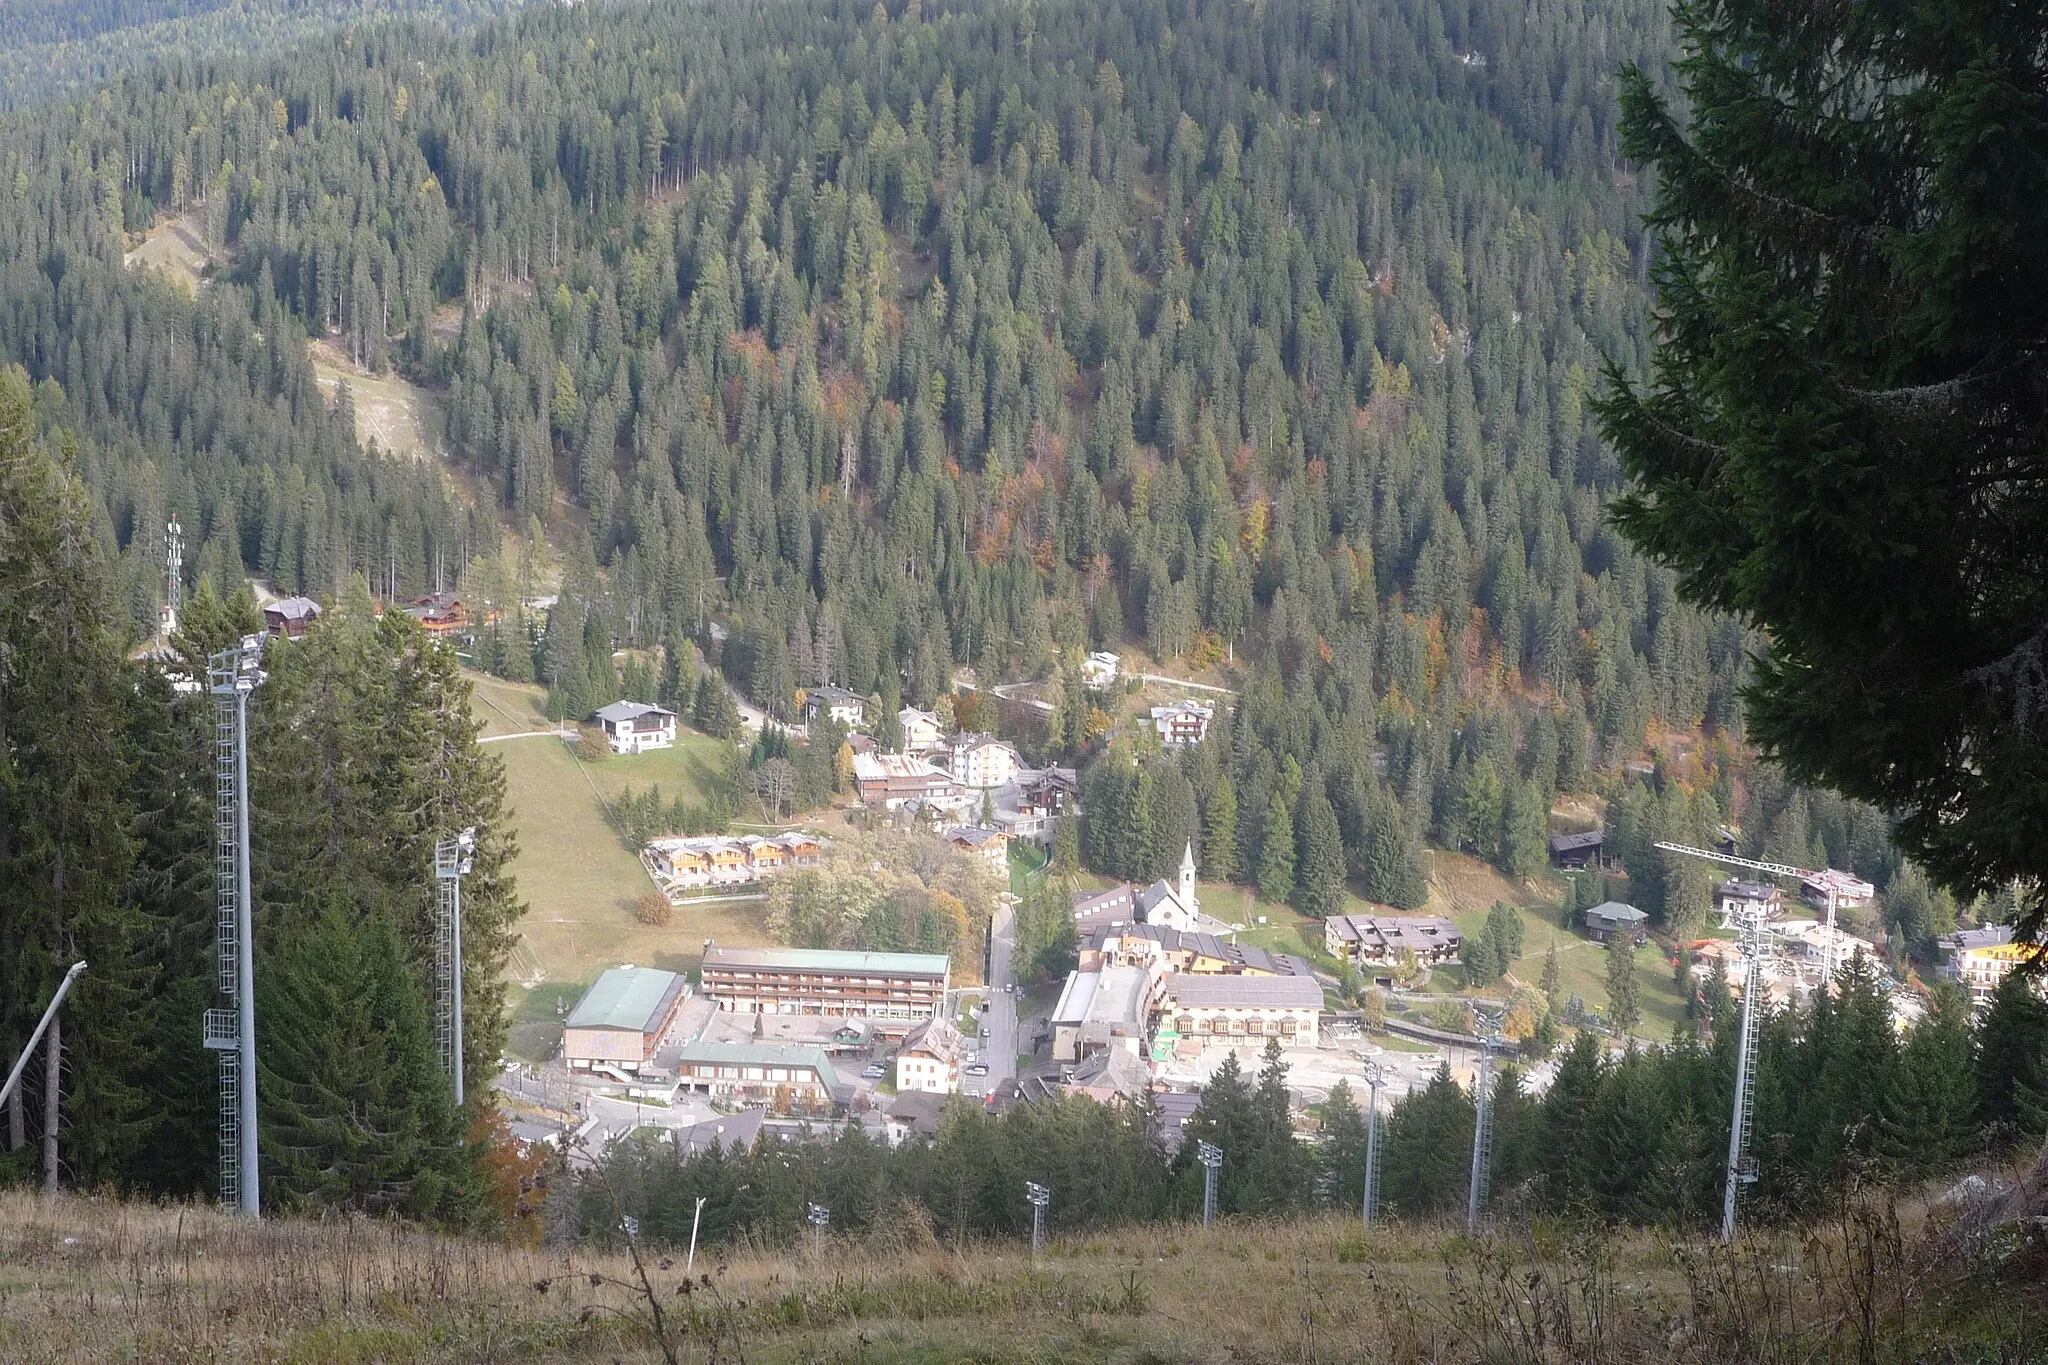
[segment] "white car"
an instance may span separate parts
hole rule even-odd
[[[966,1074],[972,1077],[984,1077],[988,1075],[990,1068],[986,1063],[972,1063],[966,1069]]]

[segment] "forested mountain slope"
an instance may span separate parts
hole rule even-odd
[[[510,7],[518,0],[0,0],[0,109],[65,95],[107,80],[122,70],[154,61],[238,57],[263,47],[281,46],[350,20],[393,15],[433,15],[460,26]]]
[[[702,632],[712,611],[730,613],[723,668],[773,714],[815,681],[928,704],[958,663],[1043,675],[1080,646],[1140,639],[1158,659],[1232,651],[1258,667],[1220,771],[1141,772],[1153,835],[1097,856],[1110,869],[1147,874],[1193,833],[1213,874],[1259,870],[1268,828],[1335,818],[1349,862],[1388,900],[1413,897],[1413,840],[1424,831],[1526,868],[1553,790],[1635,750],[1651,723],[1732,727],[1741,632],[1690,610],[1601,520],[1619,475],[1585,412],[1603,355],[1636,370],[1647,342],[1640,188],[1614,151],[1611,72],[1626,59],[1660,67],[1667,29],[1660,4],[1213,3],[841,5],[773,2],[706,7],[632,4],[527,11],[464,38],[406,25],[367,28],[217,74],[174,68],[128,78],[90,105],[14,115],[0,172],[0,353],[63,385],[132,609],[148,611],[164,510],[184,515],[201,575],[256,570],[285,588],[330,593],[353,571],[400,597],[494,559],[499,524],[568,523],[568,581],[538,659],[571,710],[609,649]],[[323,334],[358,362],[446,384],[453,457],[499,492],[502,508],[462,507],[435,470],[364,459],[316,398],[297,337]],[[194,305],[120,269],[118,232],[194,203],[233,269]],[[1042,748],[1076,752],[1086,708],[1066,705]],[[435,307],[461,299],[460,332],[436,331]]]

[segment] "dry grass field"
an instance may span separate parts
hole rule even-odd
[[[1866,1202],[1823,1224],[1754,1237],[1732,1253],[1654,1233],[1534,1227],[1480,1240],[1442,1229],[1382,1226],[1365,1235],[1346,1218],[1161,1227],[1053,1238],[1037,1263],[1019,1243],[942,1245],[913,1208],[861,1240],[829,1235],[819,1258],[804,1237],[777,1247],[707,1251],[687,1285],[679,1249],[644,1246],[637,1265],[624,1247],[531,1249],[362,1219],[244,1223],[212,1210],[0,1195],[0,1358],[26,1365],[135,1360],[340,1365],[511,1362],[1045,1362],[1196,1363],[1493,1361],[1590,1365],[2042,1360],[2043,1258],[2040,1245],[2006,1237],[1965,1258],[1924,1211]]]
[[[415,460],[442,454],[443,413],[440,397],[393,374],[377,375],[356,368],[336,346],[322,340],[310,343],[310,354],[317,383],[331,407],[343,382],[348,384],[355,413],[358,440],[366,446],[373,442],[386,453]]]
[[[143,241],[124,255],[124,264],[132,268],[159,270],[188,294],[195,293],[210,257],[204,245],[203,208],[194,208],[180,215],[165,214],[144,235]]]

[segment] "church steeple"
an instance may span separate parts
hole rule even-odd
[[[1191,915],[1198,910],[1196,895],[1196,867],[1191,840],[1185,845],[1183,858],[1180,865],[1178,891],[1180,900]]]

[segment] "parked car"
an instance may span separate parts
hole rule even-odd
[[[969,1065],[966,1069],[966,1074],[972,1077],[984,1077],[989,1074],[990,1068],[986,1063],[977,1062]]]
[[[862,1077],[868,1079],[883,1079],[887,1073],[886,1067],[879,1063],[871,1063],[862,1070]]]

